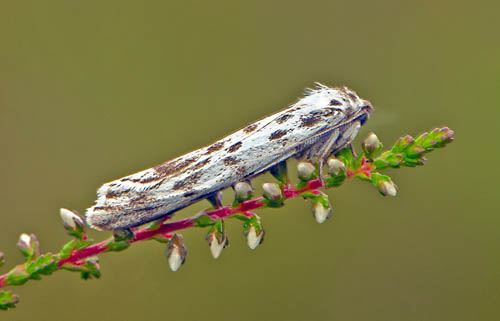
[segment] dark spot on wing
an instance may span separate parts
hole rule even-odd
[[[276,131],[272,133],[269,137],[270,140],[275,140],[280,138],[287,134],[287,130],[276,130]]]
[[[147,199],[146,195],[144,194],[143,194],[139,196],[134,198],[130,201],[130,205],[133,207],[139,205],[144,205],[146,203]]]
[[[108,191],[106,194],[106,198],[109,199],[116,198],[120,197],[122,193],[120,192]]]
[[[167,162],[152,168],[161,175],[157,177],[150,179],[141,180],[141,183],[145,183],[148,182],[169,176],[180,172],[198,159],[198,157],[194,157],[186,159],[178,159]]]
[[[200,161],[193,166],[190,170],[195,171],[193,170],[197,170],[203,167],[210,162],[211,157],[207,157],[207,158],[201,161]]]
[[[242,177],[246,175],[247,173],[247,168],[245,166],[242,166],[238,167],[236,171],[237,175],[242,176]]]
[[[312,127],[318,123],[322,121],[323,120],[319,117],[315,116],[305,116],[301,118],[302,123],[301,126],[302,127]]]
[[[353,93],[347,92],[349,93],[347,93],[349,97],[355,101],[357,100],[356,94],[355,96]]]
[[[231,153],[236,151],[242,146],[242,142],[238,142],[234,144],[227,149],[228,152]]]
[[[285,114],[276,119],[276,122],[279,124],[281,124],[285,122],[289,119],[293,117],[293,115],[291,114]]]
[[[333,99],[330,101],[330,105],[333,106],[341,106],[342,104],[341,102],[335,99]]]
[[[204,154],[206,155],[210,154],[223,148],[225,143],[224,141],[220,141],[212,145],[207,148],[207,152]]]
[[[285,137],[282,141],[282,145],[283,147],[287,145],[289,140],[286,138]]]
[[[191,196],[197,193],[194,192],[192,191],[189,192],[185,192],[183,195],[183,197],[187,197],[186,198]]]
[[[223,163],[227,166],[237,164],[239,161],[233,157],[226,157],[225,159],[224,157]]]
[[[201,178],[202,174],[201,172],[197,172],[185,178],[184,180],[176,182],[173,187],[173,190],[186,189],[190,188],[197,183],[200,178]]]

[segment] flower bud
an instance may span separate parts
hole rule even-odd
[[[265,197],[271,200],[278,200],[282,198],[282,192],[278,184],[274,183],[264,183],[262,187],[263,187]]]
[[[316,168],[312,163],[308,162],[299,162],[297,166],[299,180],[300,179],[304,181],[308,181],[316,177]]]
[[[345,171],[346,169],[345,164],[341,161],[338,159],[334,158],[330,158],[327,163],[327,166],[328,164],[330,174],[338,175],[341,171]]]
[[[225,247],[229,245],[227,237],[224,231],[224,220],[217,220],[217,222],[213,225],[208,234],[206,239],[208,242],[212,256],[216,259],[219,257],[222,251]]]
[[[62,220],[64,227],[69,235],[74,236],[80,239],[84,236],[84,228],[85,224],[83,218],[75,211],[70,210],[65,208],[60,208],[60,216]]]
[[[247,245],[248,245],[250,249],[254,250],[262,241],[263,235],[263,233],[258,233],[255,227],[253,226],[254,225],[250,226],[247,236]]]
[[[260,217],[254,214],[244,225],[244,233],[246,237],[249,248],[253,250],[256,249],[259,244],[262,243],[264,235],[264,230],[261,222]]]
[[[381,150],[383,146],[382,144],[376,135],[372,132],[368,136],[362,143],[362,148],[365,152],[366,153],[370,155]]]
[[[17,244],[18,249],[19,248],[23,255],[29,259],[39,256],[39,243],[35,235],[33,234],[29,235],[25,233],[22,233]]]
[[[210,233],[207,237],[208,245],[209,243],[211,253],[214,258],[217,259],[220,255],[223,249],[226,247],[228,243],[226,235],[222,234],[218,237],[217,233]]]
[[[4,265],[5,263],[5,256],[3,252],[0,252],[0,267]]]
[[[179,269],[182,264],[184,264],[187,253],[187,251],[182,235],[174,234],[167,245],[167,250],[166,255],[169,266],[171,270],[175,272]]]
[[[235,193],[235,197],[236,201],[241,202],[248,200],[252,197],[253,188],[252,187],[248,182],[239,182],[235,184],[233,188]]]
[[[378,186],[379,188],[380,193],[385,196],[396,196],[397,194],[397,188],[395,184],[391,181],[381,181]]]
[[[332,210],[330,206],[327,207],[320,201],[313,203],[313,213],[316,220],[319,224],[323,223],[331,216]]]

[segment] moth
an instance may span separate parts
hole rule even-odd
[[[202,199],[210,197],[219,191],[256,176],[292,157],[314,161],[321,168],[328,157],[350,144],[373,111],[373,107],[369,101],[362,99],[352,90],[346,87],[329,87],[316,82],[313,89],[307,89],[303,97],[287,108],[253,123],[211,144],[156,166],[105,184],[98,189],[95,205],[86,210],[86,220],[91,227],[101,230],[111,230],[131,228],[157,219],[171,216],[174,212]]]

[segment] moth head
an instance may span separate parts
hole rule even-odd
[[[325,115],[332,115],[332,117],[342,117],[346,120],[358,120],[363,125],[369,118],[374,109],[369,101],[359,97],[356,92],[346,87],[330,87],[317,83],[316,82],[315,89],[309,94],[316,96],[317,104],[323,108]]]

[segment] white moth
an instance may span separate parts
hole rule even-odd
[[[359,98],[355,92],[345,87],[330,88],[317,82],[314,89],[307,89],[304,97],[284,110],[264,118],[214,143],[159,165],[105,184],[97,192],[98,198],[94,206],[87,210],[86,217],[88,224],[96,229],[109,230],[130,228],[154,220],[171,215],[176,211],[217,192],[260,174],[291,157],[315,160],[322,166],[327,157],[350,144],[358,132],[361,125],[367,120],[373,109],[369,101]]]

